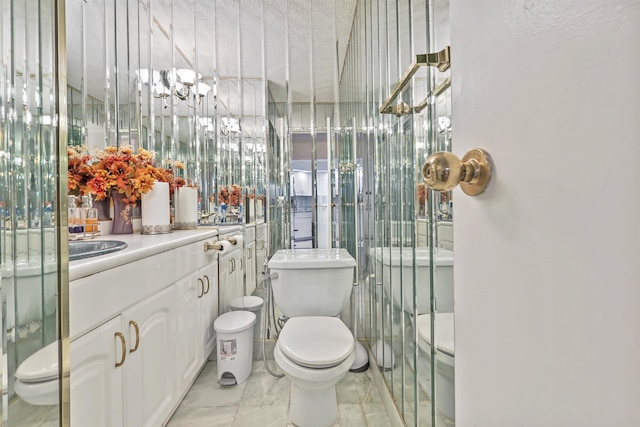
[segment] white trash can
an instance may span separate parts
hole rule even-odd
[[[217,337],[217,375],[219,384],[225,386],[239,384],[243,383],[251,374],[253,354],[253,327],[256,321],[256,316],[253,312],[247,311],[233,311],[220,315],[214,322],[214,327]]]
[[[264,302],[263,299],[257,296],[244,296],[246,297],[236,298],[230,302],[230,306],[231,310],[236,311],[243,310],[253,312],[256,316],[256,321],[254,326],[253,339],[261,339],[261,319],[262,321],[261,311]]]

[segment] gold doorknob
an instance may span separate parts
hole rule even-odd
[[[455,155],[449,152],[437,152],[429,156],[423,166],[422,171],[424,181],[427,186],[434,190],[441,191],[449,191],[459,184],[464,193],[468,195],[475,196],[481,194],[487,186],[491,178],[493,168],[491,157],[485,150],[475,148],[470,150],[460,159]]]

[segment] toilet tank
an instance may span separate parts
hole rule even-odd
[[[383,287],[388,298],[390,293],[395,306],[401,308],[409,314],[414,314],[413,306],[414,282],[414,265],[412,248],[387,247],[380,250],[377,254],[383,266]],[[443,313],[450,313],[454,312],[453,299],[453,251],[436,247],[434,254],[435,267],[434,274],[434,289],[437,305],[437,311]],[[426,314],[430,312],[430,252],[428,247],[415,248],[415,292],[417,296],[417,306],[418,314]],[[400,304],[404,299],[404,305]]]
[[[268,265],[271,275],[271,284],[275,303],[283,314],[288,317],[305,316],[338,316],[349,303],[354,279],[355,260],[346,249],[335,249],[306,249],[278,250],[269,261]]]

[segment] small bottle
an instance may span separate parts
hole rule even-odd
[[[82,209],[77,207],[76,202],[76,197],[72,195],[68,197],[68,212],[69,234],[79,234],[84,232],[84,221]]]
[[[91,197],[87,196],[83,196],[82,199],[83,202],[82,207],[84,215],[85,223],[85,233],[97,234],[98,230],[98,214],[97,209],[92,207],[92,201]]]

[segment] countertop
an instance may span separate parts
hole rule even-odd
[[[219,235],[218,227],[203,227],[198,229],[188,230],[175,230],[171,233],[154,235],[128,234],[108,235],[97,237],[96,240],[119,240],[127,243],[127,249],[95,257],[76,260],[69,263],[69,282],[106,270],[182,246]]]

